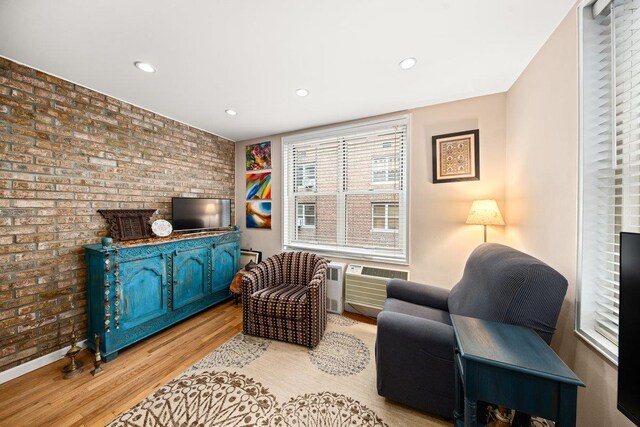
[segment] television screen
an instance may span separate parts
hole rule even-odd
[[[172,198],[172,223],[174,230],[187,230],[210,229],[230,227],[231,223],[231,210],[230,199],[194,198]]]
[[[617,403],[618,409],[637,425],[640,424],[640,360],[640,347],[637,343],[640,331],[640,234],[623,232],[620,236],[620,290],[618,366],[618,398]]]

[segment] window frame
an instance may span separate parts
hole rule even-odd
[[[306,250],[330,256],[359,260],[369,260],[407,266],[410,258],[410,172],[409,158],[411,143],[411,114],[402,114],[381,119],[362,122],[298,134],[289,135],[282,138],[282,152],[283,175],[282,184],[283,204],[283,214],[281,218],[281,234],[283,250]],[[399,167],[398,182],[402,182],[401,189],[397,190],[399,195],[400,212],[399,217],[404,217],[404,224],[400,223],[400,229],[397,234],[401,245],[396,249],[379,248],[372,252],[370,248],[363,248],[355,246],[340,245],[340,239],[336,243],[326,244],[296,241],[295,229],[289,229],[291,222],[291,205],[294,201],[294,193],[288,194],[293,176],[291,171],[294,166],[288,159],[289,145],[301,146],[323,140],[343,137],[347,139],[356,133],[387,129],[392,126],[404,126],[402,153],[397,159]],[[345,201],[343,195],[343,201],[338,200],[338,216],[343,215],[345,222],[338,222],[336,234],[346,233],[350,227],[346,220]]]
[[[312,161],[302,163],[296,166],[299,171],[301,170],[302,174],[296,172],[296,177],[300,182],[295,184],[296,192],[315,192],[317,187],[317,163]],[[313,181],[313,184],[310,186],[305,185],[305,180]],[[312,169],[312,174],[308,172]]]
[[[591,195],[585,187],[585,140],[589,136],[585,135],[586,118],[586,107],[592,104],[587,104],[586,87],[585,67],[586,61],[585,38],[592,35],[585,32],[585,14],[592,16],[591,8],[595,2],[591,0],[583,0],[578,6],[577,10],[578,20],[578,114],[579,151],[578,162],[578,213],[576,279],[574,322],[574,333],[586,344],[617,366],[618,362],[618,346],[595,330],[592,325],[597,315],[595,309],[588,309],[589,306],[593,306],[593,295],[599,291],[599,286],[593,283],[587,285],[585,270],[591,267],[589,262],[583,262],[585,251],[584,231],[587,223],[584,218],[590,213],[585,208],[585,200]],[[614,71],[609,81],[612,87],[616,87],[616,77]],[[613,139],[610,143],[614,146],[617,142]],[[616,102],[615,96],[611,100],[612,104]],[[615,110],[613,116],[615,121]]]
[[[399,232],[400,221],[399,208],[400,210],[399,203],[393,202],[371,202],[371,215],[372,225],[370,231],[376,233],[395,233]],[[376,218],[381,219],[379,218],[384,218],[384,228],[375,228],[375,220]],[[375,206],[384,206],[384,216],[375,215]],[[391,217],[389,213],[391,206],[396,206],[398,209],[398,215],[395,217]],[[394,219],[398,220],[398,228],[389,228],[389,219]]]
[[[300,228],[311,229],[315,229],[317,222],[317,204],[314,202],[298,202],[296,205],[296,227]],[[313,205],[313,215],[309,215],[306,210]],[[313,224],[307,224],[307,218],[313,217]],[[302,215],[300,215],[300,209],[302,206]]]

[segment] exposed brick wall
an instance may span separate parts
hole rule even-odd
[[[68,345],[72,323],[80,339],[85,339],[86,321],[85,271],[82,244],[97,243],[106,233],[106,224],[96,209],[135,208],[158,208],[158,218],[170,218],[171,196],[227,197],[234,201],[234,143],[219,137],[63,80],[0,58],[0,372]]]

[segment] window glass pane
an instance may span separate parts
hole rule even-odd
[[[399,227],[399,222],[397,218],[389,218],[388,221],[388,228],[393,230],[397,230]]]
[[[373,228],[378,229],[384,229],[385,227],[385,219],[383,218],[374,217],[373,220]]]
[[[385,215],[385,205],[380,204],[376,204],[374,205],[373,206],[373,215],[376,216],[380,216],[384,217]]]
[[[397,218],[399,213],[399,206],[397,205],[389,205],[389,217],[393,217]]]

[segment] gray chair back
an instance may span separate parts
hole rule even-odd
[[[462,278],[452,290],[448,298],[449,313],[529,327],[533,329],[549,344],[555,330],[559,313],[568,285],[567,281],[561,274],[538,259],[509,247],[494,243],[485,243],[475,249],[467,261]]]

